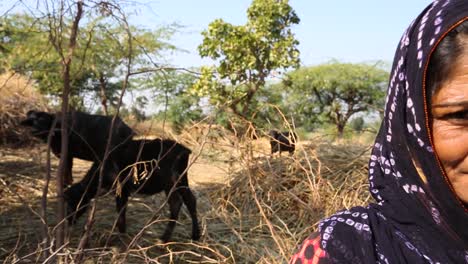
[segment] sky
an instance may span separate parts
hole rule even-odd
[[[391,63],[400,37],[411,22],[431,1],[425,0],[331,0],[324,1],[313,0],[290,0],[290,4],[301,19],[301,23],[293,28],[297,38],[300,42],[301,61],[303,65],[314,65],[334,59],[351,63],[381,60]],[[174,36],[173,43],[189,53],[176,53],[172,58],[171,63],[177,66],[185,67],[198,66],[211,63],[211,61],[199,58],[196,47],[202,42],[201,32],[208,27],[209,23],[217,18],[221,18],[225,21],[233,24],[240,25],[246,23],[246,11],[250,4],[251,0],[161,0],[147,2],[140,10],[139,15],[132,18],[133,23],[147,27],[175,22],[185,26],[180,33]]]
[[[334,59],[344,62],[350,62],[354,63],[381,60],[391,63],[398,42],[403,32],[410,23],[431,1],[426,0],[290,0],[290,4],[301,19],[300,24],[293,27],[294,32],[300,43],[301,61],[303,65],[315,65]],[[195,67],[213,63],[209,60],[200,58],[197,51],[197,47],[202,41],[201,32],[207,28],[209,23],[218,18],[233,24],[240,25],[246,23],[246,11],[252,0],[117,0],[122,2],[126,1],[126,11],[134,13],[130,18],[131,23],[150,29],[176,22],[184,27],[173,38],[170,42],[186,52],[177,52],[170,57],[170,64],[179,67]],[[0,16],[15,3],[20,0],[0,0]],[[33,6],[39,0],[21,0]]]

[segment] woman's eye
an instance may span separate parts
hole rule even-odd
[[[468,121],[468,110],[462,110],[464,111],[459,111],[451,113],[445,114],[442,118],[442,119],[449,120],[466,121]]]

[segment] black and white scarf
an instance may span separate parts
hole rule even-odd
[[[328,254],[332,263],[468,263],[468,212],[466,206],[456,196],[434,151],[431,139],[429,108],[429,91],[426,91],[424,79],[431,53],[443,37],[453,28],[468,18],[468,0],[444,0],[432,2],[413,22],[404,34],[397,49],[389,81],[384,118],[373,148],[369,165],[369,174],[370,190],[376,202],[366,207],[357,207],[340,212],[320,222],[321,246]]]

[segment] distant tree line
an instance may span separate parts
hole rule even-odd
[[[286,0],[253,0],[247,11],[247,22],[243,25],[234,25],[219,19],[214,20],[202,33],[203,39],[198,48],[200,56],[212,59],[215,64],[198,68],[182,69],[163,63],[170,52],[177,51],[177,47],[171,42],[171,38],[181,27],[176,24],[161,26],[151,30],[132,25],[125,27],[111,19],[107,12],[95,12],[80,24],[74,56],[70,69],[70,105],[77,109],[110,115],[116,111],[124,79],[125,63],[131,50],[130,76],[127,89],[137,95],[132,103],[122,106],[121,115],[130,116],[140,121],[150,118],[165,118],[180,130],[190,122],[197,122],[210,116],[215,117],[214,122],[230,128],[238,122],[249,122],[258,128],[280,127],[285,120],[310,132],[326,124],[335,126],[338,136],[342,136],[345,128],[352,120],[354,129],[362,129],[366,121],[362,114],[381,113],[388,74],[381,63],[345,63],[334,61],[314,66],[300,66],[298,43],[293,31],[300,19]],[[44,16],[20,13],[6,15],[0,18],[0,71],[24,75],[34,80],[40,92],[54,100],[61,95],[62,84],[60,55],[51,40],[51,20]],[[59,36],[64,39],[70,38],[70,33],[66,30]],[[131,48],[126,40],[129,33],[133,41]],[[71,18],[65,17],[63,23],[71,24]],[[152,114],[148,109],[154,109]]]

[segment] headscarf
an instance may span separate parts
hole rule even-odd
[[[321,235],[321,246],[328,254],[333,263],[468,263],[468,216],[467,209],[454,192],[434,150],[430,128],[430,92],[425,89],[425,78],[430,56],[437,45],[449,31],[468,18],[468,0],[445,0],[432,2],[412,23],[402,37],[396,52],[388,86],[384,118],[374,145],[369,163],[369,172],[370,192],[377,203],[364,207],[357,207],[339,212],[319,223],[319,231]]]

